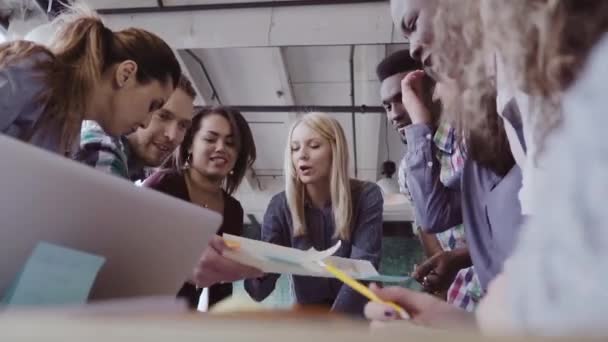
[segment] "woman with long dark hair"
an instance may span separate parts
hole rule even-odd
[[[144,185],[205,208],[223,214],[224,220],[217,234],[227,233],[241,236],[243,232],[244,211],[239,201],[232,197],[244,178],[247,171],[256,160],[256,150],[250,127],[240,112],[227,107],[217,107],[209,109],[204,109],[193,118],[192,125],[186,134],[182,143],[171,158],[166,162],[163,168],[145,181]],[[187,299],[191,307],[197,307],[203,288],[209,288],[208,307],[233,294],[230,282],[261,275],[259,271],[232,261],[222,256],[222,252],[228,248],[222,238],[218,236],[209,243],[202,256],[192,278],[184,286],[178,295]]]

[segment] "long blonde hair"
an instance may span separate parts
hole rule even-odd
[[[79,134],[82,121],[87,110],[91,95],[103,72],[113,65],[128,60],[134,60],[138,66],[136,77],[138,82],[145,83],[156,79],[163,84],[173,83],[174,88],[178,84],[181,73],[179,64],[171,48],[159,37],[147,31],[135,28],[129,28],[115,33],[104,25],[100,17],[91,9],[79,1],[68,10],[55,19],[51,26],[57,30],[47,48],[31,42],[18,41],[0,45],[0,68],[40,52],[45,53],[50,57],[34,67],[44,72],[47,90],[36,100],[46,104],[43,114],[29,134],[30,139],[37,129],[52,122],[59,122],[61,128],[60,153],[67,152]]]
[[[304,206],[306,195],[305,186],[299,181],[295,166],[292,160],[291,139],[295,128],[300,125],[306,125],[327,140],[331,147],[332,157],[330,180],[330,188],[332,208],[336,230],[333,236],[344,240],[349,240],[351,235],[352,207],[352,198],[349,173],[349,155],[347,142],[343,129],[337,120],[324,113],[309,113],[293,124],[289,131],[288,140],[285,152],[285,162],[284,167],[286,186],[286,195],[291,215],[294,235],[299,236],[305,235],[307,231]]]

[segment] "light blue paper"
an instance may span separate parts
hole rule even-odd
[[[387,283],[399,283],[408,281],[412,280],[412,278],[408,276],[396,276],[382,275],[378,275],[376,276],[367,277],[365,278],[360,280],[372,282]]]
[[[40,242],[35,248],[17,279],[4,298],[4,304],[11,306],[43,306],[84,304],[87,300],[91,289],[101,267],[105,262],[105,258],[99,256],[44,242]]]
[[[12,298],[16,289],[18,281],[21,277],[23,270],[21,270],[19,274],[15,279],[8,290],[7,289],[2,300],[0,304],[4,305],[8,305],[9,300]]]

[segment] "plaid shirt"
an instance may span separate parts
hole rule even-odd
[[[458,273],[448,291],[447,296],[447,302],[460,308],[470,312],[474,311],[484,294],[473,266],[465,269],[461,269]]]
[[[86,121],[82,123],[80,148],[74,159],[104,172],[134,181],[145,178],[145,173],[144,168],[139,160],[133,156],[128,141],[124,136],[118,137],[111,136],[105,133],[101,127],[94,121]]]
[[[458,145],[454,128],[444,122],[441,122],[435,133],[433,140],[437,149],[437,158],[441,165],[440,180],[445,183],[462,169],[464,165],[464,157],[461,149]],[[461,248],[466,247],[466,242],[463,225],[458,225],[444,232],[436,234],[441,245],[444,250],[452,250],[456,248]]]
[[[436,131],[434,137],[434,142],[437,148],[437,152],[436,156],[441,164],[441,171],[440,178],[442,182],[445,182],[461,170],[464,164],[464,159],[463,154],[457,143],[454,129],[446,123],[442,122]],[[436,235],[443,249],[448,250],[465,247],[466,243],[463,226],[459,225]],[[401,193],[405,194],[408,199],[412,200],[407,184],[407,171],[406,158],[404,157],[400,162],[398,174],[399,185]]]
[[[438,158],[441,164],[441,172],[440,176],[442,183],[453,177],[460,170],[462,170],[464,163],[463,149],[459,148],[454,129],[446,124],[441,124],[434,135],[434,142],[443,157]],[[470,312],[474,311],[483,294],[481,287],[473,266],[459,271],[448,291],[447,301],[452,304],[465,310]],[[450,249],[466,247],[466,241],[463,225],[459,225],[437,236],[444,249]]]
[[[456,139],[455,129],[445,122],[441,122],[434,135],[433,140],[437,149],[437,158],[441,164],[440,180],[445,183],[463,168],[465,156]],[[459,271],[453,283],[448,291],[447,302],[468,311],[474,311],[482,295],[482,290],[480,284],[473,267]],[[463,225],[459,225],[444,232],[436,234],[436,236],[444,250],[451,250],[466,247],[466,240]],[[406,176],[406,160],[405,157],[401,161],[398,174],[400,189],[411,201],[411,196],[407,187]]]

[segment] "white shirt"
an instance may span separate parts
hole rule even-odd
[[[536,205],[533,214],[523,230],[520,241],[512,257],[505,265],[508,282],[507,303],[511,303],[510,316],[523,332],[547,335],[600,334],[608,337],[608,326],[606,320],[608,313],[608,210],[606,206],[608,197],[608,139],[604,136],[608,125],[608,98],[605,85],[608,78],[608,39],[604,38],[590,58],[588,67],[574,87],[568,91],[563,101],[564,115],[563,126],[548,138],[543,164],[551,171],[535,179],[535,186],[530,196]]]

